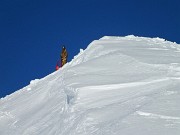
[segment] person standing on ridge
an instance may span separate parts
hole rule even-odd
[[[61,67],[63,67],[67,62],[67,60],[68,54],[66,49],[65,46],[63,46],[61,54]]]
[[[67,60],[68,54],[66,49],[65,46],[63,46],[62,51],[60,55],[61,61],[59,59],[57,62],[55,70],[56,69],[57,70],[62,67],[67,63]]]

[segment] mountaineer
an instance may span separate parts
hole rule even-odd
[[[68,54],[66,49],[65,46],[63,46],[62,51],[60,55],[61,61],[59,59],[57,62],[55,70],[56,69],[57,70],[62,67],[67,63],[67,60]]]

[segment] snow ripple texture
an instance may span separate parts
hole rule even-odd
[[[69,63],[68,63],[61,69],[51,74],[44,78],[31,81],[29,85],[0,100],[0,135],[180,135],[180,58],[180,45],[160,38],[153,38],[137,37],[130,35],[125,37],[114,37],[106,36],[98,40],[93,41],[84,51],[81,49],[79,54]]]

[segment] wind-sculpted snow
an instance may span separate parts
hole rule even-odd
[[[92,42],[84,51],[82,50],[71,62],[66,64],[63,68],[53,73],[42,79],[38,79],[31,81],[29,85],[14,93],[0,100],[0,135],[180,135],[180,76],[180,48],[178,44],[158,38],[152,38],[136,37],[131,35],[124,37],[110,37],[106,36],[98,40]]]

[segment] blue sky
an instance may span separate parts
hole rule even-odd
[[[65,45],[69,54],[68,62],[78,53],[80,48],[85,49],[92,40],[98,39],[105,35],[122,36],[133,34],[137,36],[156,37],[161,37],[174,42],[180,43],[180,0],[70,0],[4,0],[0,0],[0,97],[10,94],[19,89],[29,84],[30,80],[41,78],[53,72],[55,68],[56,62],[59,58],[62,45]]]

